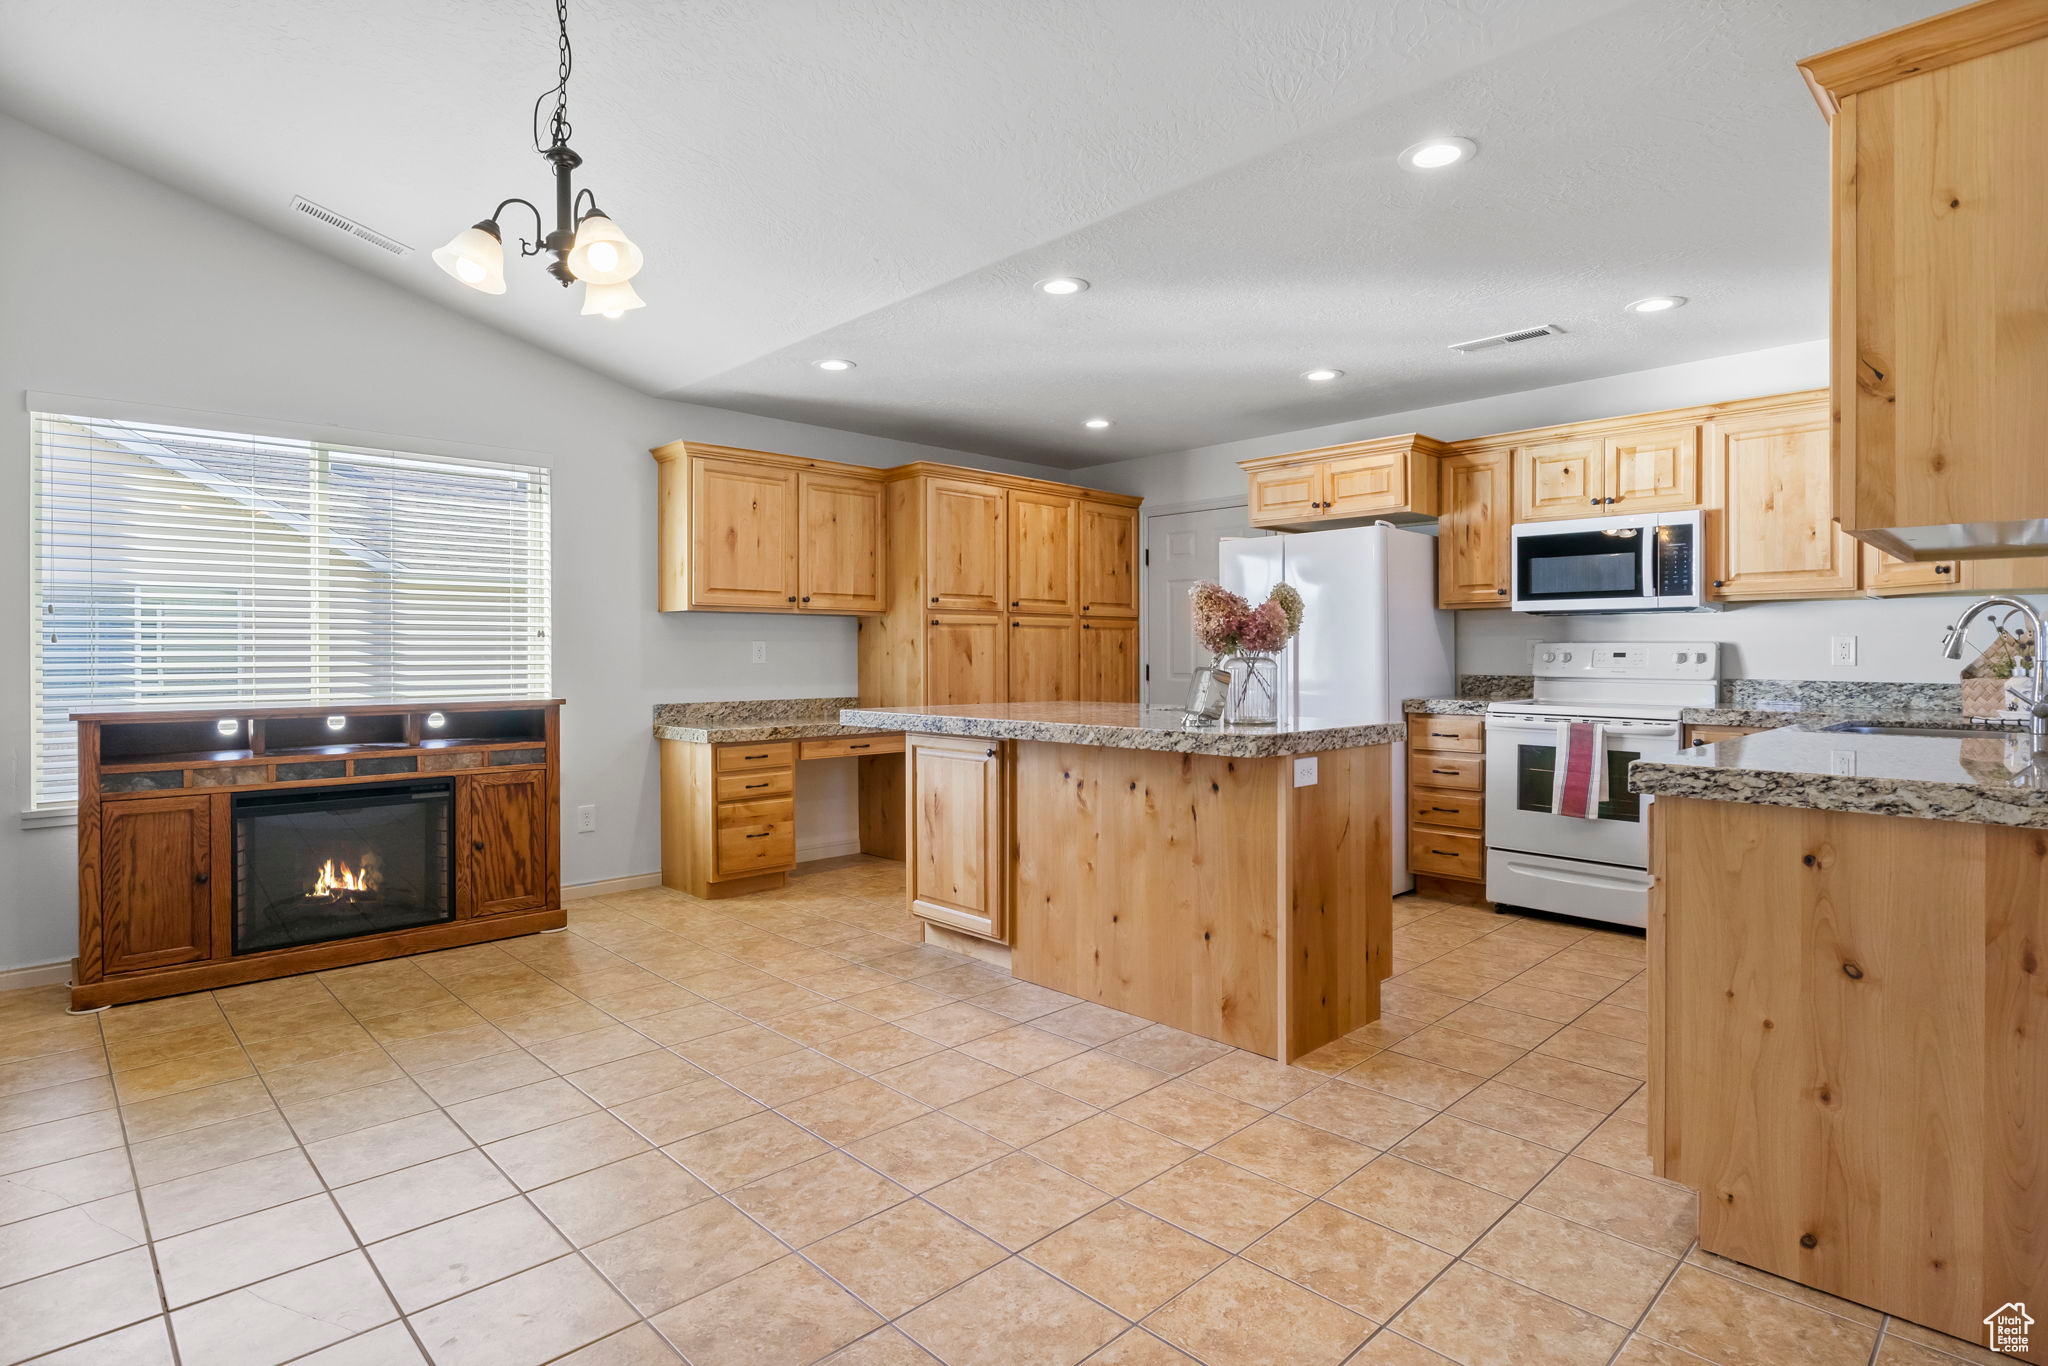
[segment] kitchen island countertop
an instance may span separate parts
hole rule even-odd
[[[1405,726],[1329,718],[1284,719],[1278,726],[1189,728],[1180,709],[1125,703],[1054,702],[880,708],[848,707],[839,714],[841,724],[866,730],[907,732],[1243,758],[1303,755],[1391,743],[1405,738]]]

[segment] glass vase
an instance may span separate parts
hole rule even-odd
[[[1228,673],[1222,666],[1221,656],[1197,667],[1194,671],[1187,700],[1183,709],[1188,723],[1199,726],[1213,726],[1221,724],[1228,702],[1231,681]]]
[[[1276,655],[1268,653],[1244,653],[1233,659],[1230,666],[1230,688],[1226,719],[1230,725],[1255,727],[1278,725],[1278,672]]]

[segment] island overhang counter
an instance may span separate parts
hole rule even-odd
[[[906,732],[907,904],[941,943],[963,935],[1003,952],[1016,978],[1287,1062],[1378,1018],[1380,983],[1389,969],[1393,744],[1406,734],[1402,725],[1299,719],[1274,727],[1189,729],[1179,711],[1128,704],[1048,703],[846,709],[845,724]]]

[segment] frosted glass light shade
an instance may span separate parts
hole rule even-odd
[[[439,267],[462,283],[487,294],[503,294],[505,290],[503,245],[499,237],[481,224],[465,229],[431,254],[431,258]]]
[[[636,275],[643,265],[643,254],[606,215],[591,212],[579,224],[567,263],[572,276],[589,284],[602,285],[624,282]]]
[[[626,280],[609,283],[587,283],[581,315],[599,315],[616,319],[628,310],[644,307],[645,303]]]

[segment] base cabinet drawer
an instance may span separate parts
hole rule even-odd
[[[1484,822],[1484,799],[1480,794],[1443,789],[1412,788],[1409,795],[1409,820],[1411,827],[1438,826],[1470,831],[1482,831]]]
[[[714,778],[714,795],[717,802],[748,801],[792,794],[794,786],[794,770],[785,768],[777,770],[752,770],[717,774]]]
[[[1409,861],[1411,872],[1444,877],[1474,880],[1484,880],[1485,851],[1483,837],[1476,832],[1415,826],[1410,828]]]
[[[1407,724],[1407,740],[1411,750],[1444,751],[1477,754],[1482,752],[1484,747],[1483,718],[1478,716],[1425,715],[1409,717]]]
[[[1433,787],[1479,793],[1484,791],[1484,758],[1478,755],[1432,752],[1418,752],[1411,750],[1408,757],[1408,779],[1410,788]]]
[[[796,746],[789,741],[754,745],[734,744],[722,745],[717,748],[715,758],[715,770],[720,773],[772,768],[789,768],[796,761]]]
[[[904,736],[900,733],[850,737],[803,740],[800,746],[800,758],[805,760],[899,753],[904,752]]]
[[[720,878],[741,877],[791,868],[795,861],[795,829],[792,800],[780,799],[753,803],[725,803],[719,807],[715,836],[717,873]]]

